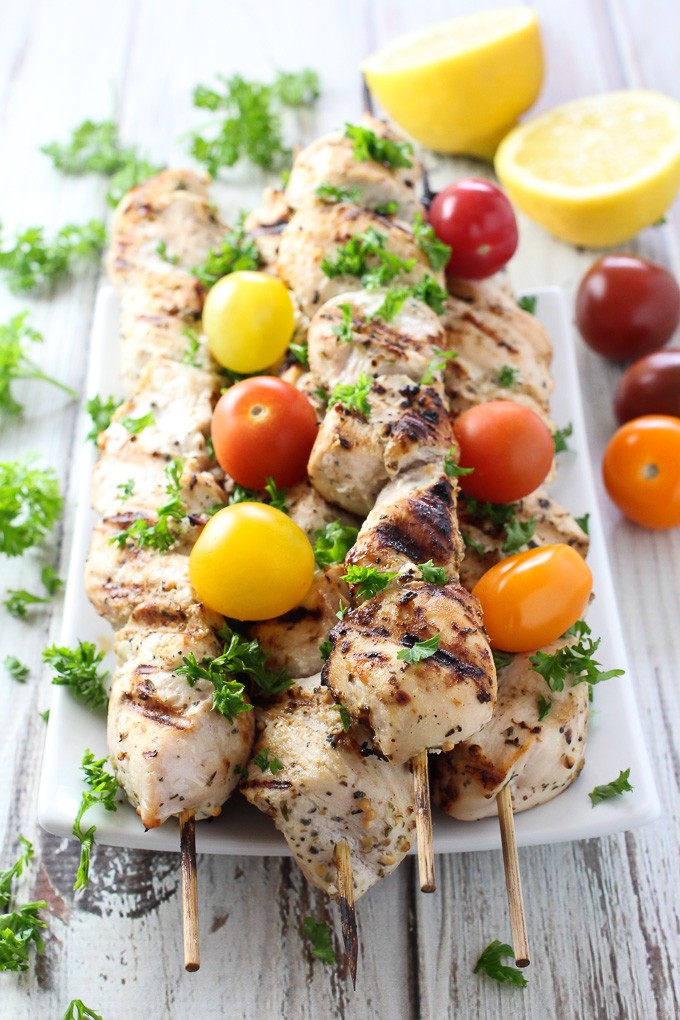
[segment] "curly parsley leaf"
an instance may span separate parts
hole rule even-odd
[[[457,462],[459,452],[457,448],[452,446],[446,456],[444,462],[444,472],[450,477],[458,477],[471,474],[475,469],[471,467],[467,468],[460,466]]]
[[[528,520],[523,522],[516,518],[509,520],[505,526],[505,539],[500,549],[504,555],[509,556],[516,553],[531,540],[535,532],[536,521],[533,516]]]
[[[104,431],[110,425],[113,415],[117,409],[124,401],[118,400],[111,396],[104,400],[98,395],[96,395],[87,401],[86,409],[92,420],[92,427],[86,436],[86,440],[91,440],[96,447],[100,432]]]
[[[154,524],[144,517],[137,517],[129,527],[119,532],[110,539],[110,544],[117,544],[120,549],[130,541],[140,548],[152,548],[162,552],[168,551],[178,539],[179,535],[176,529],[172,527],[172,522],[180,521],[186,514],[186,508],[180,496],[183,467],[182,462],[177,459],[165,466],[167,500],[156,512],[157,518]]]
[[[486,501],[480,501],[473,497],[468,496],[466,500],[467,509],[470,515],[487,522],[495,527],[501,527],[507,529],[507,525],[514,519],[517,511],[517,503],[499,504]]]
[[[370,319],[379,318],[388,323],[394,320],[401,310],[405,303],[411,295],[411,288],[401,288],[391,287],[386,291],[381,305],[370,315]]]
[[[28,606],[49,603],[50,598],[37,596],[25,590],[18,590],[8,589],[3,604],[11,615],[17,618],[25,619],[28,612]]]
[[[300,343],[290,343],[288,350],[295,360],[305,369],[309,369],[309,353],[307,340]]]
[[[447,579],[446,570],[441,567],[435,567],[431,559],[426,562],[417,565],[421,572],[422,580],[429,583],[433,583],[441,586],[447,584]]]
[[[448,262],[451,254],[451,248],[437,237],[431,225],[424,220],[422,215],[419,211],[415,216],[412,226],[414,236],[416,241],[428,260],[433,270],[438,271],[444,268]]]
[[[517,987],[526,987],[528,983],[521,971],[518,968],[501,963],[504,957],[514,958],[514,952],[511,946],[502,943],[498,940],[494,940],[484,950],[480,956],[474,969],[473,973],[483,973],[500,983],[509,983]]]
[[[545,697],[541,694],[539,694],[537,703],[538,713],[538,722],[542,721],[549,713],[553,703],[552,699]]]
[[[41,571],[41,581],[49,596],[53,596],[62,588],[64,583],[62,579],[58,576],[58,572],[50,565],[45,565]]]
[[[630,784],[629,779],[631,769],[629,768],[620,772],[618,777],[610,783],[596,786],[588,795],[590,799],[593,807],[606,800],[614,798],[621,795],[625,792],[633,791],[634,787]]]
[[[511,664],[514,658],[514,654],[496,649],[492,649],[492,656],[494,661],[495,667],[497,671],[505,668]]]
[[[413,153],[413,146],[408,142],[401,142],[386,138],[379,137],[375,132],[363,126],[346,123],[345,128],[345,137],[353,141],[353,153],[356,161],[374,161],[390,169],[409,168],[413,166],[413,161],[409,158]]]
[[[518,307],[529,314],[535,315],[538,299],[536,295],[524,295],[517,300]]]
[[[425,372],[420,381],[420,385],[431,385],[435,380],[435,373],[439,373],[444,370],[448,361],[458,358],[457,352],[447,351],[433,346],[434,355],[429,361]]]
[[[343,525],[339,519],[326,524],[324,528],[314,532],[314,554],[317,565],[321,568],[344,561],[347,554],[355,543],[358,536],[358,528],[351,525]]]
[[[292,682],[284,670],[272,671],[266,667],[266,655],[257,640],[246,641],[225,624],[219,631],[219,637],[225,644],[221,655],[213,659],[205,658],[198,664],[193,653],[183,659],[184,665],[175,671],[180,675],[185,675],[191,687],[199,679],[209,680],[219,690],[225,689],[225,699],[214,696],[213,701],[214,707],[226,714],[219,705],[224,704],[232,716],[252,708],[243,697],[244,685],[229,678],[238,677],[251,678],[263,692],[269,695],[279,694],[286,690]]]
[[[269,748],[264,748],[253,757],[253,763],[263,772],[269,771],[273,776],[284,769],[284,765],[276,755],[271,753]]]
[[[347,203],[356,204],[361,200],[362,190],[358,187],[338,187],[323,183],[316,188],[315,194],[317,198],[329,204]]]
[[[18,660],[15,656],[7,655],[4,660],[4,666],[7,671],[14,680],[21,683],[25,682],[30,672],[29,668]]]
[[[270,477],[266,479],[264,490],[269,495],[269,505],[277,509],[286,514],[288,514],[285,498],[287,489],[283,488],[279,488],[273,478]]]
[[[9,414],[17,414],[24,410],[24,405],[18,401],[11,391],[12,384],[18,380],[36,380],[46,382],[60,389],[73,398],[77,397],[76,391],[43,372],[35,362],[27,354],[26,347],[28,343],[43,343],[43,335],[28,325],[28,312],[24,311],[12,317],[7,323],[0,325],[0,411]]]
[[[321,960],[325,963],[331,965],[335,963],[336,959],[336,955],[331,942],[329,926],[326,922],[318,922],[312,916],[307,916],[304,921],[303,926],[304,935],[310,940],[312,956]]]
[[[246,699],[244,695],[245,689],[244,685],[235,679],[227,679],[231,671],[227,666],[224,654],[213,659],[205,657],[199,665],[192,651],[188,657],[183,657],[183,666],[176,669],[176,674],[186,676],[187,681],[192,688],[200,680],[206,680],[213,684],[214,689],[212,707],[226,717],[230,723],[240,714],[252,710],[253,706]]]
[[[0,971],[18,972],[27,970],[29,965],[29,950],[32,943],[40,954],[45,948],[39,931],[47,926],[39,917],[38,911],[47,907],[46,901],[37,901],[19,906],[13,903],[12,885],[15,879],[19,878],[33,857],[33,845],[20,834],[19,841],[24,850],[13,865],[7,869],[0,871],[0,912],[0,954]]]
[[[404,661],[408,664],[416,664],[434,655],[439,649],[440,634],[435,634],[430,638],[420,642],[416,642],[410,647],[400,650],[397,654],[397,659]]]
[[[416,263],[415,259],[404,260],[386,248],[388,236],[370,226],[366,231],[356,233],[343,245],[337,249],[334,258],[324,258],[321,262],[321,270],[331,279],[345,275],[358,277],[367,289],[386,287],[399,275],[409,273]]]
[[[309,68],[305,68],[298,72],[288,72],[277,70],[272,89],[273,94],[283,106],[291,108],[309,107],[321,96],[320,80],[317,72]]]
[[[441,315],[444,313],[446,300],[448,299],[448,292],[432,277],[428,274],[424,274],[420,280],[412,287],[411,292],[413,297],[428,305],[436,314]]]
[[[371,598],[386,588],[390,581],[396,576],[396,572],[381,571],[374,567],[369,567],[352,564],[348,566],[347,573],[341,578],[348,583],[356,586],[358,595],[367,598]]]
[[[78,263],[90,261],[98,257],[106,242],[106,233],[103,221],[91,220],[81,225],[69,224],[60,229],[51,240],[46,240],[42,227],[29,227],[0,249],[0,271],[5,273],[10,290],[14,293],[29,291],[60,280],[71,274]]]
[[[18,460],[0,462],[0,551],[10,557],[21,555],[26,549],[39,544],[60,517],[63,503],[57,478],[53,470],[49,468],[39,468],[34,465],[34,460],[30,455]]]
[[[564,428],[560,429],[558,428],[553,434],[554,449],[556,454],[562,452],[571,452],[571,447],[568,445],[567,440],[573,433],[573,423],[568,423]]]
[[[520,381],[519,369],[506,364],[504,364],[497,373],[496,380],[497,385],[506,388],[514,388]]]
[[[210,288],[222,277],[237,271],[250,270],[257,270],[261,264],[261,256],[254,239],[246,234],[244,224],[246,214],[241,212],[234,228],[226,234],[219,249],[210,249],[203,264],[192,268],[191,272],[206,288]]]
[[[88,888],[90,862],[96,828],[94,824],[86,830],[82,828],[82,821],[85,814],[93,805],[100,804],[109,812],[115,812],[118,806],[115,799],[119,789],[119,785],[115,777],[106,771],[105,767],[109,762],[108,756],[96,761],[92,752],[87,748],[82,760],[81,766],[88,789],[82,794],[79,809],[73,824],[72,833],[81,843],[81,854],[74,889]]]
[[[67,646],[52,645],[44,649],[42,656],[44,662],[52,668],[54,675],[51,682],[56,685],[68,686],[76,697],[90,708],[99,709],[107,706],[109,698],[105,683],[109,671],[99,669],[105,653],[97,650],[95,643],[79,641],[77,648],[73,649]]]
[[[601,671],[599,663],[594,657],[600,643],[601,639],[592,640],[590,627],[581,619],[566,634],[579,637],[577,643],[571,646],[566,645],[549,654],[541,650],[537,651],[529,660],[533,669],[543,677],[552,692],[562,691],[567,680],[574,686],[583,682],[593,685],[623,675],[624,671],[620,669]]]
[[[319,644],[319,652],[321,657],[324,662],[328,659],[331,653],[332,649],[332,642],[328,639],[326,639]]]
[[[371,408],[368,398],[372,385],[372,380],[363,371],[354,384],[337,384],[331,394],[329,400],[329,404],[340,403],[347,408],[361,413],[369,420]]]
[[[69,1004],[62,1020],[102,1020],[102,1016],[91,1008],[84,1004],[82,1000],[78,999],[73,999]]]

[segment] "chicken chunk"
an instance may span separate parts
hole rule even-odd
[[[371,510],[379,493],[390,477],[416,463],[442,462],[452,443],[452,433],[446,410],[434,387],[416,385],[406,376],[391,375],[375,380],[367,397],[371,412],[367,416],[338,402],[331,406],[318,432],[308,465],[310,481],[321,495],[351,512],[364,516]]]
[[[321,677],[354,719],[370,727],[375,748],[392,764],[402,764],[426,748],[431,750],[448,749],[477,731],[490,719],[496,694],[495,668],[484,629],[479,604],[466,590],[453,583],[441,586],[424,582],[412,582],[385,590],[350,612],[331,631],[332,650]],[[411,663],[398,654],[438,636],[438,649],[428,658]]]
[[[261,268],[266,271],[275,273],[281,234],[291,217],[293,211],[288,204],[284,193],[271,187],[264,190],[262,205],[248,214],[244,221],[244,227],[246,231],[253,239],[258,249],[261,261]]]
[[[412,266],[393,279],[399,285],[415,285],[427,275],[432,276],[441,284],[443,279],[442,275],[433,271],[408,226],[348,204],[327,205],[319,203],[301,208],[293,217],[281,235],[278,259],[278,273],[282,280],[296,295],[303,313],[311,317],[318,308],[335,295],[361,289],[362,283],[358,276],[343,275],[329,277],[321,266],[324,259],[335,260],[338,248],[345,244],[355,235],[372,228],[385,238],[385,249],[407,262],[412,262]],[[369,265],[375,265],[375,257],[371,257]]]
[[[423,213],[423,208],[416,196],[416,186],[422,174],[421,168],[415,157],[411,157],[412,166],[393,169],[372,160],[358,160],[354,153],[354,142],[341,130],[318,139],[298,153],[294,160],[285,194],[287,202],[292,208],[297,209],[317,200],[317,188],[322,185],[350,190],[357,205],[370,210],[395,205],[394,215],[403,220],[411,221],[417,212]],[[379,137],[402,141],[384,122],[366,115],[361,123]]]
[[[566,685],[564,690],[551,692],[542,676],[531,668],[530,653],[514,655],[511,664],[499,671],[497,703],[489,722],[471,739],[458,743],[452,752],[438,757],[434,765],[433,800],[448,814],[457,819],[469,821],[497,814],[496,797],[507,784],[510,788],[514,812],[523,811],[554,798],[577,778],[584,764],[589,706],[588,684]],[[550,701],[549,712],[540,719],[539,695]],[[549,655],[568,642],[562,639],[543,650]]]
[[[223,649],[207,620],[201,631],[195,624],[192,631],[145,629],[140,633],[138,623],[131,624],[135,639],[124,631],[118,636],[117,647],[123,651],[123,657],[113,676],[108,717],[108,740],[114,772],[146,828],[152,828],[183,811],[194,811],[198,819],[217,815],[239,780],[234,766],[243,766],[249,754],[254,732],[253,712],[240,713],[231,721],[212,708],[213,684],[201,679],[191,688],[185,676],[176,674],[185,656],[193,653],[198,661],[219,655]]]
[[[444,332],[438,316],[425,303],[410,297],[390,322],[375,316],[385,299],[385,290],[370,291],[356,291],[336,296],[322,306],[311,321],[308,333],[309,358],[310,368],[319,381],[330,391],[339,383],[354,383],[362,372],[372,377],[397,374],[407,376],[417,384],[436,361],[436,351],[445,345]],[[340,336],[347,306],[351,309],[350,340]],[[432,379],[443,380],[443,371],[435,367]]]
[[[288,515],[305,533],[313,544],[317,532],[323,530],[327,524],[337,521],[341,524],[358,527],[361,522],[356,516],[345,511],[324,499],[306,478],[288,489],[286,495],[286,506]]]
[[[409,850],[414,839],[415,811],[412,776],[407,766],[391,767],[364,751],[370,735],[360,726],[344,732],[338,707],[328,691],[318,686],[318,676],[291,688],[268,707],[257,711],[258,732],[253,754],[268,748],[271,757],[277,756],[284,767],[274,775],[264,772],[250,760],[249,773],[241,788],[248,801],[270,816],[286,839],[295,859],[309,881],[335,898],[338,894],[337,873],[334,861],[335,846],[343,839],[349,842],[355,899],[364,894],[370,887],[395,869]]]
[[[169,499],[169,488],[168,468],[172,462],[168,456],[150,454],[132,445],[125,448],[126,457],[106,452],[98,460],[93,471],[92,504],[96,512],[102,516],[146,510],[156,511]],[[217,506],[226,502],[226,496],[222,487],[211,472],[199,470],[199,460],[191,458],[183,462],[179,485],[179,496],[185,508],[187,517],[198,517],[207,514]]]

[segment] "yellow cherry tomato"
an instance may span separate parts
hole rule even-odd
[[[203,328],[207,336],[209,349],[219,363],[231,371],[241,373],[259,372],[271,366],[283,355],[292,337],[294,328],[294,308],[289,292],[281,281],[265,273],[252,271],[238,271],[222,278],[208,292],[203,311]]]
[[[527,551],[504,559],[484,574],[472,591],[482,605],[484,622],[492,647],[510,652],[527,652],[546,646],[560,636],[581,617],[587,605],[592,589],[592,573],[583,558],[570,546],[558,544]]]
[[[314,555],[312,547],[304,532],[284,513],[273,507],[260,503],[244,502],[225,507],[210,518],[192,550],[189,564],[190,578],[200,600],[208,607],[226,616],[242,620],[261,620],[278,616],[298,606],[310,588],[314,572]]]

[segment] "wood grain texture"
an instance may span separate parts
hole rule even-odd
[[[650,534],[622,521],[608,505],[596,477],[640,714],[664,804],[664,818],[644,829],[607,839],[519,850],[533,962],[524,992],[472,975],[478,954],[491,939],[510,937],[500,852],[450,855],[437,860],[437,894],[421,896],[413,858],[357,903],[361,956],[356,994],[346,973],[325,967],[306,953],[301,928],[306,914],[330,921],[340,959],[340,923],[336,909],[306,883],[289,859],[198,858],[202,962],[198,974],[183,973],[179,855],[95,848],[90,890],[76,897],[72,891],[78,848],[36,830],[35,808],[44,724],[37,712],[47,704],[49,677],[41,674],[41,649],[59,636],[60,602],[23,622],[2,615],[0,659],[15,653],[32,668],[26,685],[0,677],[0,713],[6,738],[0,744],[0,867],[13,859],[19,831],[36,842],[36,865],[20,882],[21,893],[47,899],[49,931],[45,954],[26,975],[0,975],[0,1020],[61,1017],[69,999],[80,997],[109,1020],[181,1018],[340,1018],[527,1020],[580,1017],[590,1020],[675,1020],[680,1014],[677,950],[680,925],[680,884],[677,879],[680,688],[678,684],[680,533]],[[290,117],[291,134],[304,140],[357,114],[361,105],[360,58],[398,32],[478,8],[477,0],[342,0],[241,3],[218,0],[119,0],[115,2],[32,0],[0,11],[0,214],[6,233],[35,222],[51,228],[105,214],[103,182],[94,176],[71,180],[54,172],[38,146],[67,134],[80,119],[118,114],[125,142],[136,142],[157,161],[185,161],[187,141],[179,136],[204,118],[191,108],[191,87],[218,72],[269,76],[274,69],[313,65],[321,71],[325,96],[317,111]],[[587,93],[628,86],[657,88],[679,97],[680,16],[673,0],[538,0],[548,68],[538,109]],[[40,449],[70,494],[63,523],[45,548],[18,561],[0,563],[1,586],[34,589],[43,562],[64,563],[70,546],[74,499],[75,405],[50,388],[26,383],[17,390],[28,400],[27,414],[0,428],[0,455]],[[16,300],[0,286],[0,322],[25,305],[46,338],[40,365],[82,390],[97,271],[87,270],[48,299]],[[555,241],[521,217],[521,243],[510,274],[518,289],[557,283],[571,293],[594,256]],[[610,401],[621,369],[605,364],[576,340],[594,466],[615,426]],[[646,231],[629,247],[680,270],[678,203],[665,226]],[[220,200],[231,213],[253,202],[266,177],[238,166],[218,189]],[[438,180],[487,170],[476,163],[427,158]]]

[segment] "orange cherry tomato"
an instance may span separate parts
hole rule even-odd
[[[592,573],[582,557],[570,546],[558,544],[530,550],[502,560],[482,576],[472,591],[482,606],[484,622],[492,647],[509,652],[524,652],[543,647],[558,638],[581,617],[587,605],[592,589]]]
[[[680,525],[680,418],[663,415],[648,415],[628,421],[612,437],[605,451],[603,462],[603,479],[609,496],[625,516],[635,523],[651,529],[667,529]]]

